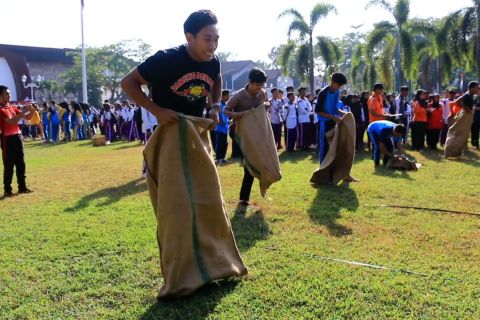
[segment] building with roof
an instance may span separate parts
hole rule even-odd
[[[65,72],[73,66],[73,60],[71,56],[67,55],[67,51],[72,51],[75,49],[61,48],[49,48],[0,44],[0,83],[9,87],[12,95],[11,101],[31,100],[31,90],[24,88],[22,81],[22,75],[26,75],[27,79],[26,83],[36,82],[37,78],[44,80],[53,80],[61,83],[62,81],[58,76]],[[38,99],[42,92],[35,92],[33,97]]]

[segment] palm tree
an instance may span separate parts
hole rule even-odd
[[[313,35],[315,27],[321,19],[327,17],[331,12],[337,13],[336,8],[332,5],[324,3],[317,3],[311,11],[309,22],[295,9],[288,9],[281,13],[278,18],[289,17],[293,20],[290,23],[288,30],[288,38],[296,31],[299,35],[299,46],[293,42],[294,46],[298,46],[298,50],[297,54],[299,58],[306,59],[306,62],[299,66],[303,68],[307,65],[307,70],[310,89],[311,93],[315,90],[314,85],[314,45],[313,41],[314,39]],[[284,52],[284,54],[289,53],[293,53],[295,48],[290,47],[288,51]],[[288,61],[288,56],[284,56],[281,60]]]
[[[367,9],[373,6],[380,6],[392,14],[395,21],[395,25],[387,21],[383,21],[376,24],[374,30],[370,35],[367,45],[367,54],[371,55],[376,47],[380,44],[385,45],[384,41],[388,41],[393,38],[395,42],[394,58],[395,80],[395,88],[398,89],[404,82],[404,70],[410,72],[413,60],[413,54],[412,37],[407,29],[407,25],[410,8],[410,0],[399,0],[393,5],[385,0],[370,0],[367,5]]]
[[[444,26],[446,32],[441,39],[450,44],[450,49],[458,64],[467,66],[467,70],[474,71],[478,79],[480,79],[480,0],[473,0],[473,6],[459,10],[451,14],[446,18]]]

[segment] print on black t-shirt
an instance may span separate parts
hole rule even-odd
[[[215,82],[218,78],[220,73],[220,63],[216,55],[210,62],[199,62],[192,59],[187,52],[185,44],[182,46],[158,52],[137,67],[137,69],[143,78],[150,84],[152,100],[161,107],[170,109],[187,115],[202,116],[206,105],[207,97],[210,93]]]
[[[213,86],[213,81],[207,74],[199,72],[192,72],[185,75],[181,78],[173,85],[170,87],[172,91],[181,96],[186,97],[190,101],[195,101],[202,98],[207,97],[210,91]]]

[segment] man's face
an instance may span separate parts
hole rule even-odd
[[[189,48],[190,49],[194,59],[202,62],[206,62],[210,61],[213,57],[216,50],[218,46],[218,42],[219,38],[218,29],[216,25],[211,25],[203,28],[198,32],[196,37],[189,33],[186,34],[186,36]]]
[[[224,94],[226,95],[222,95],[222,100],[223,102],[227,102],[230,98],[230,95],[228,94]]]
[[[470,90],[471,94],[476,95],[478,95],[479,91],[479,86],[477,86],[479,85],[475,86]]]
[[[293,94],[288,97],[289,102],[293,102],[292,103],[295,101],[295,97]]]
[[[339,86],[339,84],[335,82],[331,82],[330,86],[333,91],[339,90],[341,86],[340,84]]]
[[[403,97],[407,97],[409,93],[408,90],[403,90],[405,91],[401,91],[401,96]]]
[[[4,104],[4,105],[8,103],[10,100],[10,90],[8,89],[4,90],[0,95],[0,103]]]
[[[263,87],[264,87],[264,83],[249,83],[249,90],[252,95],[254,95],[258,94]]]
[[[299,93],[300,97],[303,98],[306,96],[306,90],[301,90]]]

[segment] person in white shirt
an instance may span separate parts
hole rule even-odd
[[[411,113],[411,107],[408,102],[409,88],[406,86],[402,86],[399,93],[392,104],[391,109],[390,107],[389,113],[396,116],[390,121],[400,124],[404,124],[407,129],[406,134],[401,138],[403,143],[407,142],[409,122],[409,118]]]
[[[297,101],[298,121],[298,129],[299,135],[298,139],[299,143],[299,147],[304,151],[309,149],[310,141],[310,114],[312,111],[312,107],[310,102],[306,96],[307,90],[304,86],[298,89],[299,96]]]
[[[441,146],[444,146],[446,141],[449,126],[448,125],[448,119],[451,113],[450,102],[454,102],[457,93],[456,90],[452,89],[453,90],[446,91],[445,94],[445,98],[440,101],[440,103],[442,107],[442,120],[443,120],[441,133],[440,142]]]
[[[270,120],[275,141],[277,148],[277,150],[282,149],[281,139],[282,131],[282,117],[283,107],[284,103],[279,95],[279,91],[276,87],[271,90],[272,98],[268,101],[270,102],[270,106],[268,110],[270,116]]]
[[[286,105],[285,103],[283,114],[283,118],[285,119],[286,129],[286,151],[291,152],[295,151],[295,146],[297,138],[297,125],[298,121],[297,114],[297,105],[295,102],[296,97],[293,92],[287,94],[288,101]]]

